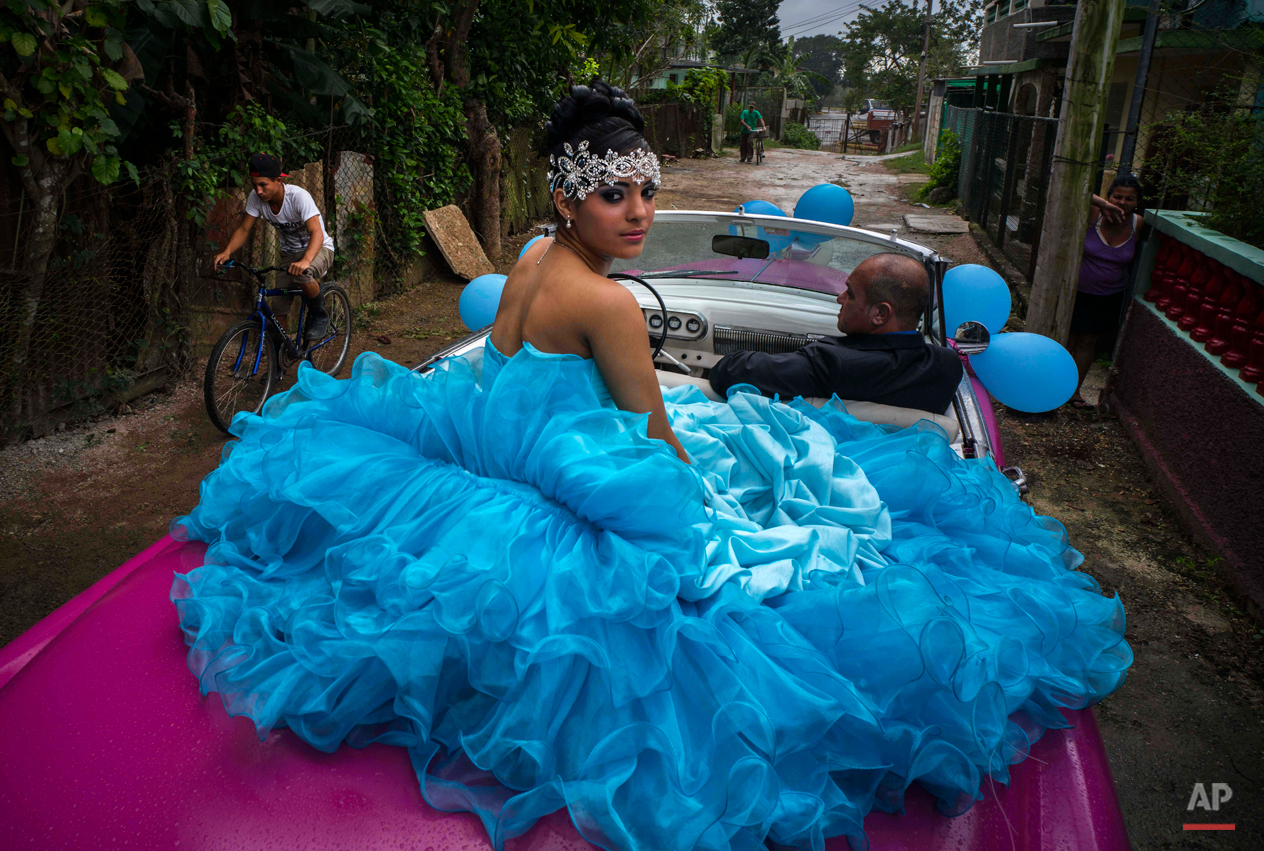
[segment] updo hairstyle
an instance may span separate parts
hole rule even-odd
[[[644,131],[644,120],[631,98],[620,88],[595,78],[587,85],[573,85],[569,94],[556,103],[550,120],[545,123],[546,136],[545,154],[559,157],[565,155],[564,144],[569,143],[574,151],[584,141],[589,142],[589,151],[598,158],[611,149],[619,154],[625,154],[637,149],[652,150],[642,135]],[[555,205],[554,212],[560,224],[561,216]]]

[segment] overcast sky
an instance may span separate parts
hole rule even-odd
[[[793,36],[797,38],[817,34],[838,34],[848,21],[854,20],[859,12],[859,0],[782,0],[778,13],[783,39]],[[864,0],[865,4],[875,8],[884,4],[885,0]]]

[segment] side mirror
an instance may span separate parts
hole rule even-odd
[[[968,355],[978,354],[987,350],[990,342],[990,332],[981,322],[967,321],[957,328],[954,335],[954,342],[959,351]]]

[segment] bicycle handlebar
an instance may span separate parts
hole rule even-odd
[[[284,272],[289,270],[287,266],[271,266],[257,269],[250,267],[231,259],[225,261],[221,268],[240,268],[250,273],[261,280],[266,273],[274,271]]]

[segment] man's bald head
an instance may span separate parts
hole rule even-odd
[[[848,287],[855,289],[859,308],[868,315],[885,321],[875,322],[872,329],[855,328],[848,333],[886,333],[916,329],[929,304],[929,281],[924,266],[916,260],[905,255],[893,253],[881,253],[866,259],[855,268],[848,277]]]

